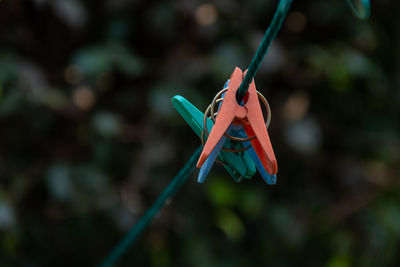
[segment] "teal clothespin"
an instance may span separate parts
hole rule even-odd
[[[250,179],[254,175],[256,171],[255,165],[250,156],[246,151],[240,153],[240,155],[230,152],[223,151],[222,150],[218,157],[218,159],[226,164],[222,164],[235,181],[239,182],[244,178]],[[201,134],[203,130],[203,125],[204,114],[199,110],[192,104],[182,96],[177,95],[172,98],[172,103],[175,108],[178,112],[195,132],[197,136],[201,138]],[[237,142],[233,143],[231,140],[227,140],[227,141],[224,145],[224,147],[229,149],[234,147],[237,148],[242,148],[242,144]],[[208,131],[210,132],[213,126],[213,122],[209,119],[207,119],[207,123]]]

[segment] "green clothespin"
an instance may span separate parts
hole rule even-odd
[[[241,155],[236,154],[231,152],[221,151],[218,157],[218,159],[226,164],[222,164],[235,181],[239,182],[244,178],[250,179],[254,175],[256,171],[255,165],[251,158],[246,151],[240,153]],[[178,112],[195,132],[197,136],[201,138],[201,134],[203,130],[203,122],[204,114],[192,104],[182,96],[177,95],[172,98],[172,103],[175,108]],[[241,148],[244,146],[240,143],[231,141],[232,140],[228,140],[224,145],[225,148]],[[207,123],[208,131],[210,132],[213,126],[213,122],[209,119],[207,119]]]

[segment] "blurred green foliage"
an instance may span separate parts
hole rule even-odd
[[[175,94],[182,95],[203,110],[223,85],[235,66],[246,68],[274,12],[276,1],[205,1],[192,0],[162,1],[113,0],[2,0],[0,7],[0,266],[93,266],[98,264],[151,204],[188,158],[200,142],[171,106],[170,99]],[[280,168],[277,186],[267,186],[257,174],[252,180],[235,183],[219,165],[215,167],[203,185],[198,184],[193,176],[138,241],[119,262],[120,266],[398,266],[400,262],[400,136],[400,65],[398,1],[373,1],[371,19],[363,22],[355,18],[344,0],[310,1],[295,0],[288,17],[256,77],[257,88],[269,99],[273,114],[270,133]]]

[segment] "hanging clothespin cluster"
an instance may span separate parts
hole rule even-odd
[[[204,114],[183,97],[175,96],[172,100],[173,105],[184,119],[201,139],[204,147],[197,165],[200,169],[198,181],[203,182],[215,162],[221,162],[236,182],[246,178],[251,178],[257,170],[265,181],[269,184],[276,184],[277,165],[275,157],[267,131],[270,122],[271,114],[268,103],[262,95],[256,90],[253,78],[272,41],[276,36],[289,10],[293,0],[280,0],[277,9],[260,45],[249,66],[248,71],[245,77],[240,69],[236,68],[222,91],[218,93]],[[125,237],[113,250],[100,266],[104,267],[113,266],[116,262],[134,241],[166,202],[186,180],[194,165],[195,159],[199,153],[198,148],[190,159],[140,220],[136,223]],[[370,15],[370,0],[347,0],[356,16],[366,20]],[[264,126],[264,120],[258,98],[260,98],[266,107],[268,115],[266,124]]]
[[[238,104],[236,94],[245,74],[237,67],[231,77],[220,92],[215,97],[211,104],[207,109],[204,115],[185,99],[180,96],[175,96],[172,100],[174,106],[197,134],[201,137],[204,147],[196,167],[200,168],[198,180],[200,183],[204,181],[215,161],[218,159],[228,171],[236,181],[240,181],[243,177],[248,178],[253,177],[256,168],[263,179],[269,184],[276,184],[277,164],[267,130],[270,121],[271,115],[270,109],[268,103],[261,93],[257,92],[254,81],[250,85],[246,95]],[[259,100],[259,97],[265,105],[268,115],[266,124],[265,122]],[[202,116],[202,123],[200,123],[200,116]]]

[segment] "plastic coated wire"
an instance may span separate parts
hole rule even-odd
[[[267,29],[263,38],[250,64],[246,74],[238,90],[237,95],[237,100],[240,104],[248,89],[249,85],[252,81],[264,57],[267,53],[272,41],[276,36],[281,27],[286,15],[289,10],[293,0],[280,0],[276,11],[270,25]]]
[[[131,229],[115,248],[111,252],[108,256],[98,267],[106,267],[113,266],[116,262],[148,225],[152,219],[159,211],[163,207],[166,200],[175,194],[175,193],[187,179],[189,175],[193,170],[203,147],[199,147],[184,166],[161,194],[156,201],[147,211],[143,216]],[[266,31],[261,43],[258,48],[250,64],[247,72],[238,90],[237,98],[239,103],[247,92],[249,85],[253,79],[272,41],[276,36],[284,20],[293,0],[280,0],[271,23]]]
[[[159,211],[164,205],[167,199],[174,195],[179,188],[184,184],[195,167],[198,158],[202,149],[201,145],[193,154],[189,160],[173,179],[164,190],[155,202],[132,228],[120,242],[111,252],[108,256],[98,267],[106,267],[113,266],[126,250],[136,239],[148,225],[152,219]]]

